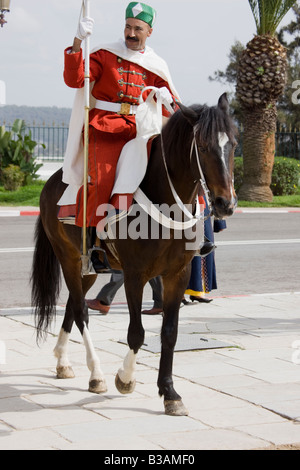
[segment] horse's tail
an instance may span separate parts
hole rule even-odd
[[[56,313],[56,302],[59,294],[61,281],[60,266],[43,226],[40,215],[36,223],[35,234],[35,249],[33,259],[31,278],[32,290],[32,304],[35,308],[34,312],[35,318],[35,323],[37,330],[37,339],[39,340],[46,332],[52,320]]]

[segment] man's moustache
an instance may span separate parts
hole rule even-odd
[[[138,39],[134,37],[126,36],[128,37],[125,39],[130,40],[137,42],[138,42]]]

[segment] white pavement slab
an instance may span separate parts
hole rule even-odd
[[[175,352],[174,360],[174,384],[189,411],[188,417],[172,417],[164,415],[162,399],[158,396],[156,384],[160,355],[141,349],[136,373],[137,385],[133,394],[124,396],[118,393],[114,384],[114,377],[127,351],[127,346],[119,342],[127,335],[128,313],[126,304],[114,304],[107,316],[92,314],[90,318],[90,331],[108,383],[108,392],[100,396],[87,392],[89,373],[85,361],[85,353],[80,334],[74,328],[68,352],[77,378],[59,381],[55,376],[55,359],[52,353],[62,321],[62,307],[46,342],[37,347],[31,308],[0,309],[0,344],[5,347],[5,360],[0,354],[0,449],[55,449],[68,450],[83,449],[114,450],[177,451],[267,449],[273,446],[290,446],[300,449],[300,325],[299,312],[300,292],[279,295],[271,294],[229,298],[216,298],[209,304],[193,304],[181,308],[179,335],[201,333],[201,337],[226,342],[232,346],[225,348]],[[143,316],[143,323],[148,336],[157,336],[161,326],[161,316]],[[153,302],[145,302],[146,308]]]

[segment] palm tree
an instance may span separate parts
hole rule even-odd
[[[286,82],[287,66],[286,49],[281,45],[276,36],[276,30],[283,18],[297,0],[248,0],[256,23],[257,33],[247,46],[241,55],[238,68],[236,93],[241,106],[244,131],[243,144],[244,178],[239,194],[240,200],[257,201],[271,201],[273,197],[270,186],[274,161],[277,112],[276,102],[283,92]]]

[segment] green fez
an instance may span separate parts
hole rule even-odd
[[[151,7],[143,3],[137,2],[131,2],[128,6],[126,10],[126,19],[129,18],[135,18],[141,20],[145,22],[152,28],[154,24],[156,16],[156,11]]]

